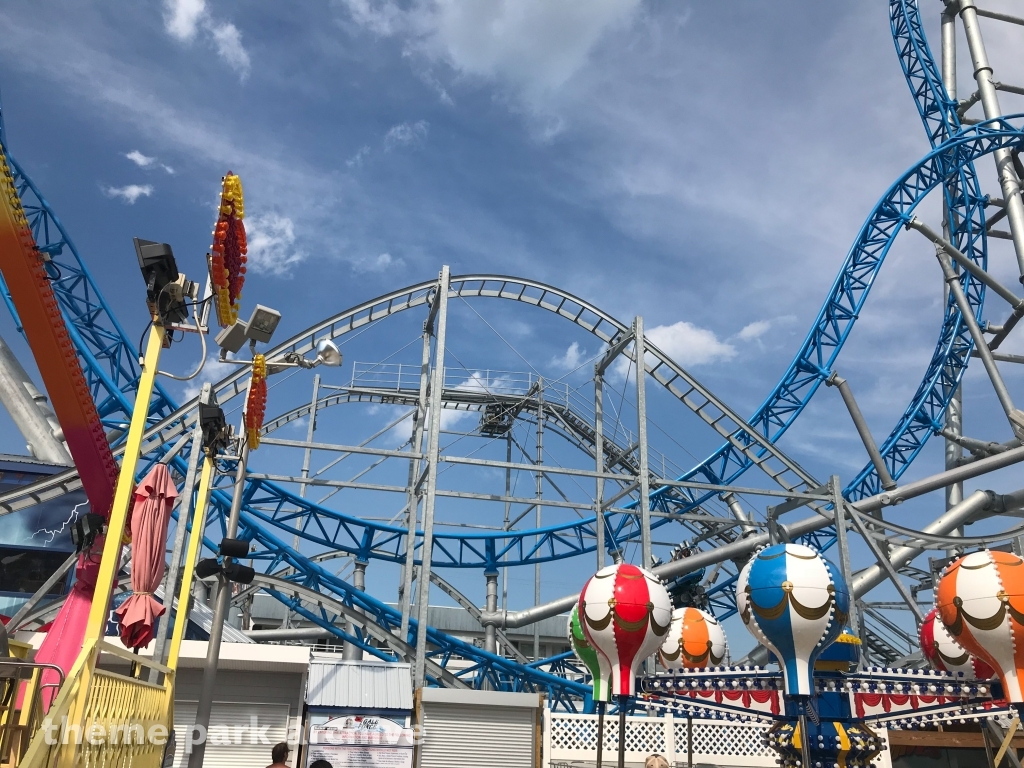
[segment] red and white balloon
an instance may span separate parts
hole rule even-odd
[[[672,613],[671,602],[666,589],[655,575],[634,565],[622,563],[606,567],[593,576],[584,587],[578,603],[578,611],[584,631],[590,643],[607,662],[611,672],[612,693],[619,696],[635,696],[635,677],[641,663],[659,649],[669,631]]]
[[[995,676],[994,670],[985,662],[969,653],[953,639],[943,624],[937,608],[931,610],[926,616],[919,630],[920,643],[924,657],[935,670],[952,673],[961,673],[973,679],[988,680]]]
[[[673,611],[671,624],[668,634],[659,651],[659,659],[666,670],[696,669],[718,666],[724,662],[727,652],[727,641],[723,627],[712,615],[693,607],[684,607]]]

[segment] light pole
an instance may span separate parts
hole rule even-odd
[[[223,540],[219,549],[224,561],[218,565],[214,559],[202,560],[195,572],[209,575],[216,572],[218,586],[193,733],[201,738],[189,740],[188,768],[202,768],[210,719],[224,624],[230,602],[230,585],[232,581],[251,583],[254,574],[252,569],[233,562],[239,557],[244,557],[248,550],[248,542],[236,540],[244,494],[247,464],[250,448],[243,414],[241,444],[236,468],[231,506]],[[281,318],[280,313],[258,304],[248,322],[237,321],[219,333],[216,340],[222,351],[222,362],[253,366],[256,360],[255,347],[257,342],[268,343]],[[291,367],[312,368],[320,365],[339,366],[342,361],[341,353],[332,342],[324,338],[316,346],[317,357],[313,360],[306,359],[293,352],[266,362],[267,376]],[[226,353],[239,351],[248,338],[254,361],[225,361]]]

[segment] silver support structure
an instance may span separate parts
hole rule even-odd
[[[757,532],[757,526],[752,524],[750,517],[742,507],[734,493],[730,491],[722,495],[721,499],[728,507],[732,515],[740,524],[742,536],[747,536]]]
[[[893,491],[881,493],[847,505],[852,509],[864,513],[870,513],[946,487],[951,483],[960,482],[1024,461],[1024,445],[1017,448],[903,485]],[[754,535],[656,567],[652,571],[662,579],[674,578],[731,559],[745,557],[770,542],[767,533]],[[993,494],[978,490],[957,507],[945,513],[922,530],[927,533],[947,535],[950,530],[964,524],[993,503]],[[570,610],[580,596],[576,593],[522,611],[504,612],[499,618],[501,628],[517,628]],[[816,514],[783,526],[791,539],[831,525],[833,521],[831,517]],[[870,566],[854,576],[851,592],[863,588],[865,592],[882,581],[885,577],[877,566]],[[906,556],[896,567],[901,568],[923,550],[907,547],[893,549],[889,559],[894,563]],[[858,588],[858,582],[872,582],[870,586]],[[1024,503],[1024,499],[1011,502],[1018,507]]]
[[[646,379],[644,326],[642,316],[636,316],[633,323],[634,349],[636,361],[636,385],[639,456],[639,475],[638,479],[640,488],[639,501],[641,536],[641,567],[649,570],[652,566],[652,549],[650,519],[649,456],[648,452],[645,379]]]
[[[1024,436],[1024,414],[1015,408],[1011,398],[978,323],[966,298],[958,277],[953,269],[951,260],[942,245],[936,245],[936,255],[940,263],[946,281],[971,335],[997,397],[1006,414],[1015,435],[1019,438]]]
[[[997,91],[992,79],[993,70],[989,62],[979,25],[977,9],[974,0],[959,0],[960,15],[963,25],[985,118],[990,119],[1003,115],[998,99]],[[993,153],[1000,184],[1006,204],[1007,221],[1010,229],[1019,271],[1024,281],[1024,205],[1020,193],[1020,181],[1013,167],[1011,149],[1000,149]]]
[[[829,482],[829,489],[833,499],[833,510],[841,575],[848,588],[852,581],[853,576],[849,550],[846,524],[847,520],[846,502],[842,495],[842,487],[838,476],[832,475]],[[848,623],[854,634],[858,634],[859,618],[854,599],[851,594],[848,618]]]
[[[498,604],[497,587],[497,578],[498,574],[495,572],[485,572],[486,588],[485,611],[492,613],[496,613]],[[493,654],[497,654],[496,626],[493,622],[489,622],[484,625],[485,632],[484,643],[484,650]]]
[[[316,425],[316,420],[319,391],[321,378],[319,372],[313,377],[312,394],[306,442],[312,444]],[[312,448],[307,446],[304,451],[303,463],[301,470],[301,477],[306,480],[309,476]],[[293,548],[297,553],[300,547],[301,537],[297,532],[293,538]],[[309,487],[307,483],[301,483],[299,491],[300,498],[304,498]],[[286,622],[288,619],[288,613],[286,610]]]
[[[352,581],[353,586],[360,591],[365,591],[365,573],[367,565],[367,561],[356,560],[354,566],[354,571]],[[343,648],[342,659],[348,661],[358,661],[363,659],[363,650],[358,645],[346,641]],[[354,622],[346,621],[350,634],[355,635],[358,630]]]
[[[201,729],[204,735],[209,729],[224,622],[228,611],[230,595],[230,583],[221,572],[217,577],[218,588],[216,594],[214,610],[195,721],[195,729]],[[225,534],[225,538],[236,538],[245,487],[246,471],[249,449],[248,442],[243,432],[241,439],[241,450],[237,466],[231,507]],[[188,759],[188,768],[202,768],[205,754],[206,740],[192,746]],[[231,558],[224,558],[225,565]]]
[[[419,497],[416,487],[420,472],[420,458],[410,459],[407,499],[407,528],[405,549],[406,557],[403,566],[403,576],[400,600],[401,616],[400,635],[403,642],[408,642],[409,623],[414,569],[416,533],[418,519]],[[430,366],[430,347],[433,327],[432,323],[424,323],[419,390],[413,428],[412,453],[417,456],[421,454],[423,433],[427,414],[427,391]]]
[[[594,383],[595,391],[595,470],[600,476],[605,471],[604,459],[603,388],[603,372],[595,371]],[[604,500],[604,479],[599,476],[595,480],[595,506],[596,567],[598,571],[604,567],[606,551],[605,535]]]
[[[444,366],[448,299],[450,276],[449,267],[445,264],[442,268],[432,313],[436,307],[437,329],[435,339],[434,367],[431,373],[428,416],[430,421],[428,436],[426,481],[423,504],[423,534],[420,572],[416,605],[417,620],[416,651],[413,668],[413,689],[424,687],[425,679],[430,578],[433,538],[433,528],[436,494]]]
[[[880,480],[883,490],[889,490],[895,488],[897,484],[892,477],[878,449],[874,439],[852,392],[847,381],[834,371],[825,381],[826,385],[837,387],[848,410],[858,433]]]
[[[507,531],[510,527],[511,499],[511,484],[512,432],[510,427],[506,435],[506,459],[505,478],[505,494],[503,530]],[[508,566],[502,567],[502,587],[501,606],[503,610],[507,608],[508,580]]]
[[[156,641],[153,657],[159,664],[164,664],[166,645],[168,640],[166,623],[169,623],[174,599],[178,592],[177,584],[181,573],[186,541],[186,534],[193,510],[193,501],[200,461],[204,454],[202,428],[198,419],[192,434],[192,444],[178,511],[174,542],[170,559],[162,585],[165,605],[167,609],[162,620],[158,620],[154,630]],[[204,383],[200,395],[200,402],[209,404],[212,398],[212,387],[210,383]],[[159,678],[159,672],[153,668],[150,673],[150,682],[157,683]],[[187,610],[188,606],[179,606],[178,610]]]
[[[941,75],[949,98],[956,102],[957,96],[956,49],[956,10],[946,6],[941,16]],[[962,422],[963,386],[961,381],[947,407],[944,426],[953,435],[962,437]],[[963,449],[955,440],[945,439],[945,469],[951,469],[957,466],[963,455]],[[963,500],[963,484],[959,483],[948,486],[946,490],[946,510]],[[948,241],[952,241],[952,234],[950,230],[949,214],[944,195],[943,200],[943,236]],[[948,285],[944,284],[944,307],[948,302]]]
[[[0,336],[0,402],[9,413],[15,425],[24,437],[30,452],[35,458],[48,463],[69,466],[74,463],[63,441],[63,435],[56,417],[48,405],[46,397],[40,393],[6,342]]]
[[[543,474],[542,470],[544,457],[543,449],[544,427],[544,382],[542,376],[538,381],[536,445],[536,458],[535,465],[537,469],[535,476],[536,495],[535,516],[535,529],[539,530],[542,524]],[[541,566],[539,560],[534,565],[534,605],[540,605],[541,589]],[[537,623],[534,627],[533,648],[533,657],[535,661],[541,658],[540,651],[540,627]]]
[[[916,617],[918,626],[923,623],[924,617],[916,600],[902,581],[892,563],[875,540],[869,533],[862,522],[857,516],[853,514],[852,521],[875,558],[879,566],[895,587],[904,601]]]

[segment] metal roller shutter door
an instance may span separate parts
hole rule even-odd
[[[240,744],[225,745],[208,742],[204,758],[204,768],[261,768],[271,763],[271,746],[286,739],[289,713],[289,707],[285,704],[267,704],[214,702],[211,714],[211,730],[217,726],[228,726],[231,740],[235,741],[235,727],[240,726],[246,728],[241,733]],[[184,752],[185,740],[195,720],[197,702],[183,702],[177,701],[174,710],[176,746],[173,768],[187,768],[188,759]],[[265,735],[270,744],[258,743],[250,744],[249,724],[252,716],[256,717],[258,726],[270,725]],[[289,757],[289,763],[294,764],[294,752]]]
[[[535,768],[535,733],[537,713],[535,709],[492,706],[475,707],[470,705],[424,702],[422,706],[424,737],[420,750],[419,768],[455,768],[459,766],[472,766],[476,768]]]

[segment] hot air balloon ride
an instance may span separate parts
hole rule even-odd
[[[727,656],[727,642],[724,630],[718,620],[709,614],[694,607],[683,607],[673,611],[670,629],[658,653],[662,666],[669,670],[694,669],[717,666],[723,663]]]
[[[737,608],[747,629],[776,656],[782,668],[784,681],[784,694],[788,697],[809,698],[813,693],[812,669],[817,656],[840,635],[846,622],[849,609],[849,596],[846,586],[835,567],[813,549],[799,544],[786,543],[769,546],[756,553],[742,570],[737,581]]]
[[[1024,668],[1024,559],[1015,554],[999,551],[983,550],[969,554],[950,563],[943,572],[936,594],[936,608],[943,624],[954,641],[996,671],[1002,685],[1005,698],[1019,708],[1024,702],[1021,679]]]
[[[587,640],[603,659],[610,671],[611,693],[619,698],[620,711],[619,734],[625,734],[625,716],[628,699],[636,694],[636,676],[642,663],[659,649],[670,628],[672,609],[669,594],[659,579],[652,573],[626,562],[605,567],[588,580],[581,593],[577,607],[581,626]],[[619,738],[619,766],[624,764],[625,740]]]

